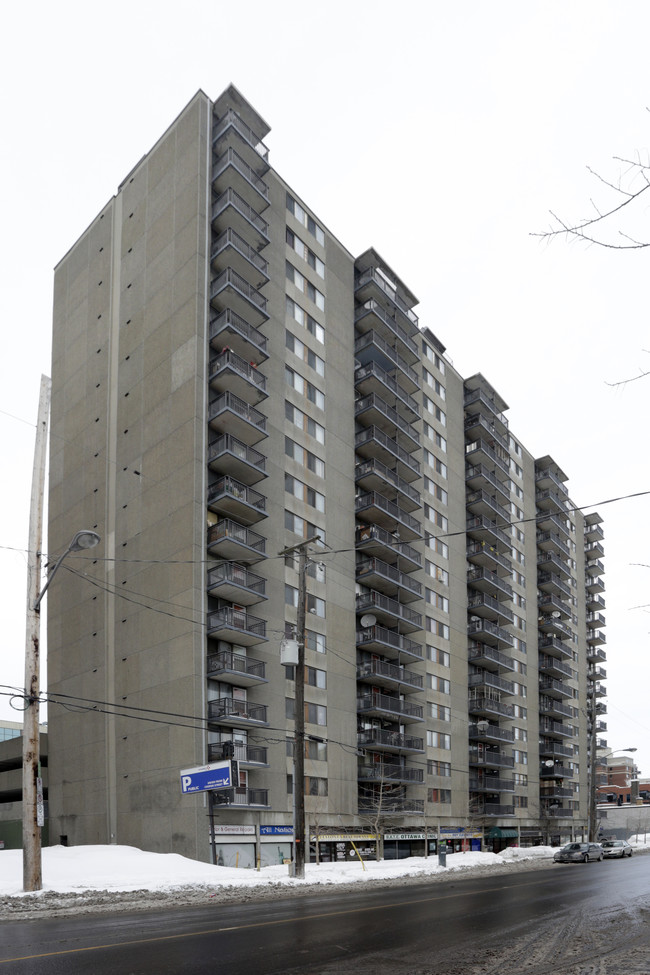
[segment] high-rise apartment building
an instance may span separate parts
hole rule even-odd
[[[325,858],[342,854],[346,841],[382,834],[387,856],[434,849],[441,839],[485,845],[582,836],[587,823],[590,757],[603,729],[601,520],[572,506],[562,470],[551,456],[534,458],[509,430],[504,399],[480,373],[465,379],[450,364],[440,340],[416,317],[416,297],[373,247],[355,258],[270,166],[264,121],[233,86],[215,101],[199,91],[55,269],[49,552],[57,552],[80,527],[97,530],[103,544],[61,576],[48,597],[50,770],[50,838],[76,844],[114,842],[209,859],[209,813],[206,795],[181,795],[179,771],[233,756],[239,761],[238,786],[214,795],[218,855],[224,862],[253,863],[256,845],[265,863],[288,855],[291,846],[295,672],[280,663],[280,642],[296,635],[299,583],[297,555],[279,554],[311,537],[306,578],[305,801],[309,833]]]

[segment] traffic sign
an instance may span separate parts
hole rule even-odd
[[[180,772],[182,794],[186,794],[230,788],[235,784],[235,763],[230,760],[226,760],[204,766],[187,769]]]

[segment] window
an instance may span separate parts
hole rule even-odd
[[[425,368],[423,368],[423,380],[425,385],[434,390],[435,393],[444,401],[446,397],[445,387]]]
[[[325,466],[324,462],[314,454],[294,441],[290,437],[285,437],[285,455],[291,458],[301,465],[321,478],[325,478]]]
[[[321,444],[325,444],[325,428],[311,417],[304,413],[288,401],[285,401],[285,418],[303,432],[308,434]]]
[[[286,332],[285,344],[287,348],[303,360],[321,376],[325,375],[325,364],[324,360],[298,339],[288,329]]]
[[[451,711],[450,707],[430,702],[427,703],[428,717],[447,722],[451,721]]]
[[[327,676],[326,671],[305,665],[305,686],[313,686],[325,689],[327,685]],[[285,667],[285,678],[292,681],[295,680],[295,666]]]
[[[312,269],[323,279],[325,276],[325,264],[304,242],[287,227],[286,230],[286,243],[293,249],[297,255],[307,262]]]
[[[426,617],[426,631],[447,639],[449,639],[450,633],[449,626],[441,622],[430,617]]]
[[[307,796],[322,796],[326,797],[328,794],[328,781],[326,778],[311,776],[304,776],[304,794]],[[293,794],[293,774],[289,773],[287,776],[287,794]]]
[[[286,301],[287,315],[301,325],[320,343],[324,345],[325,339],[325,331],[322,325],[321,325],[299,305],[287,296]]]
[[[513,777],[513,781],[515,785],[524,786],[528,786],[528,775],[521,773],[514,773]]]
[[[427,731],[427,746],[440,748],[446,750],[451,750],[451,737],[449,734],[428,730]]]
[[[423,451],[423,461],[436,471],[436,473],[445,479],[448,477],[448,470],[447,465],[433,454],[432,452],[425,448]]]
[[[308,630],[306,631],[306,648],[319,653],[326,653],[325,635]]]
[[[449,549],[447,544],[440,539],[433,536],[428,536],[426,539],[426,544],[429,549],[445,558],[449,558]]]
[[[285,379],[288,385],[290,386],[319,408],[324,410],[325,406],[325,398],[323,393],[305,379],[298,373],[288,367],[285,367]]]
[[[513,707],[513,717],[527,720],[527,708],[516,704]]]
[[[449,572],[429,560],[425,560],[425,566],[427,575],[446,585],[449,583]]]
[[[429,689],[435,690],[446,694],[450,694],[450,680],[431,674],[427,674],[427,685]]]
[[[446,505],[448,502],[448,493],[444,488],[437,484],[429,477],[425,475],[424,478],[424,490]]]
[[[528,757],[527,752],[516,749],[513,749],[513,756],[516,764],[528,765]]]
[[[423,351],[426,357],[438,370],[441,374],[445,375],[445,363],[424,340],[422,344]]]
[[[446,667],[450,667],[450,655],[447,651],[439,649],[430,645],[426,645],[426,658],[430,661],[438,663]]]
[[[285,200],[287,208],[300,223],[307,228],[308,232],[312,234],[320,245],[324,245],[325,241],[324,231],[302,207],[288,192]]]
[[[315,704],[311,702],[305,702],[304,706],[305,718],[305,722],[322,726],[327,724],[327,708],[322,705]],[[295,700],[292,698],[285,698],[285,715],[288,719],[295,720]]]
[[[426,602],[431,605],[445,612],[449,612],[449,599],[427,588],[425,591]]]
[[[326,605],[324,600],[311,594],[307,594],[307,610],[317,616],[323,618],[325,617],[325,609]],[[297,610],[298,605],[298,588],[294,587],[287,583],[285,586],[285,605],[291,606]]]
[[[326,538],[325,530],[285,509],[285,529],[301,536],[306,539],[316,538],[321,540],[324,546]],[[313,544],[318,545],[318,540]]]
[[[287,260],[286,265],[286,278],[290,281],[316,305],[320,310],[324,310],[325,304],[325,295],[320,291],[292,265]]]
[[[425,503],[424,506],[425,517],[432,521],[436,526],[444,531],[448,530],[448,518],[431,506]]]
[[[285,491],[297,499],[321,512],[325,512],[325,495],[311,487],[292,475],[285,473]]]
[[[428,801],[432,803],[442,803],[447,804],[451,803],[451,790],[445,789],[428,789]]]
[[[528,797],[524,796],[519,796],[515,795],[513,798],[513,804],[515,808],[528,808]]]
[[[304,743],[305,747],[304,750],[305,758],[314,761],[327,761],[327,742],[318,742],[307,738]],[[293,739],[286,739],[286,755],[292,759],[294,752],[294,743]]]
[[[451,763],[432,759],[427,760],[427,774],[432,775],[451,777]]]

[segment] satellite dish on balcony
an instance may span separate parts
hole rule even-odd
[[[373,614],[366,614],[361,617],[360,621],[361,627],[370,627],[375,625],[377,621],[376,618]]]

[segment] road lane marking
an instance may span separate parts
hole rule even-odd
[[[403,900],[393,903],[326,912],[299,917],[293,917],[249,923],[240,925],[214,928],[193,932],[172,934],[112,943],[87,946],[13,957],[0,960],[1,965],[27,960],[65,955],[138,945],[207,936],[222,933],[322,919],[345,915],[364,913],[468,896],[466,891],[451,894],[419,898],[407,901]],[[503,885],[474,892],[482,894],[529,886],[538,886],[539,881],[520,884]]]

